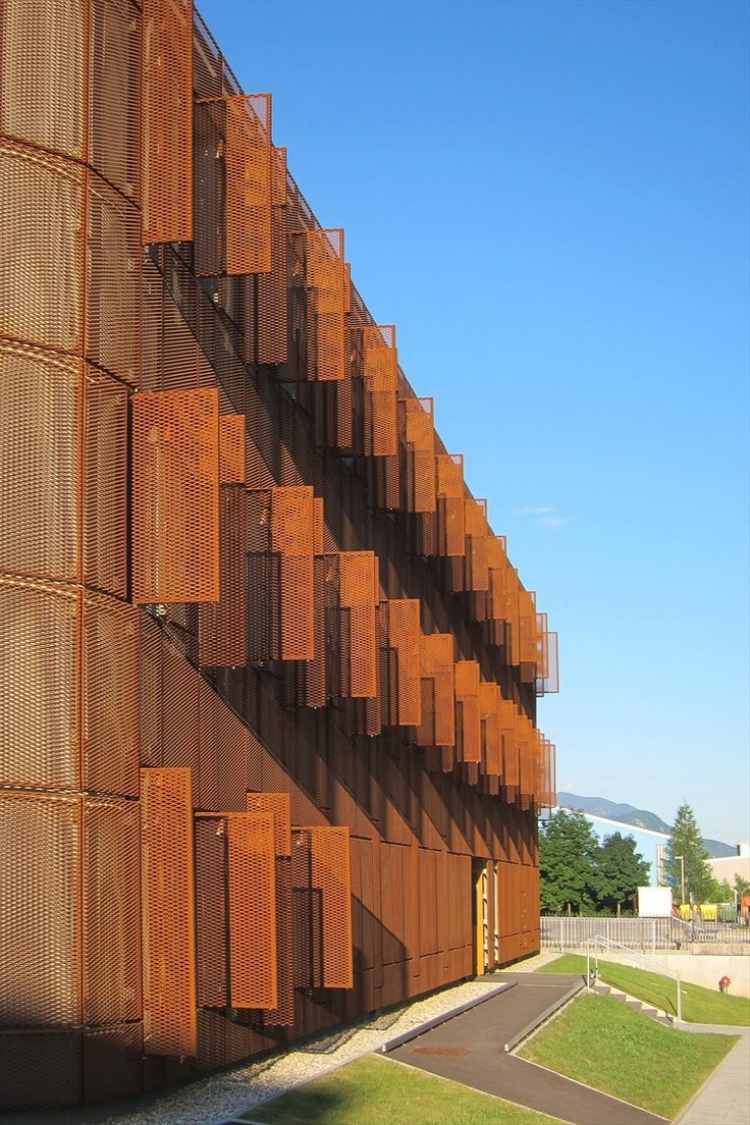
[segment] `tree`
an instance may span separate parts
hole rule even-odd
[[[541,909],[549,913],[563,913],[568,906],[577,913],[594,907],[597,899],[597,883],[596,856],[598,845],[592,828],[582,813],[560,810],[550,816],[540,835],[540,853]]]
[[[633,903],[638,886],[648,886],[650,879],[650,865],[636,850],[636,841],[631,835],[624,836],[618,831],[606,837],[596,856],[598,901],[601,907],[615,909],[618,904]]]
[[[682,903],[682,863],[678,857],[683,856],[684,868],[685,900],[697,903],[707,901],[713,888],[713,879],[708,862],[709,854],[703,843],[702,837],[693,810],[687,803],[683,803],[678,809],[670,838],[668,842],[665,869],[668,883],[672,886],[676,900]]]
[[[738,873],[735,876],[733,892],[736,892],[739,901],[745,895],[750,894],[750,881],[743,879]]]

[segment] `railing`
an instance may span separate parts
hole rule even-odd
[[[541,916],[541,948],[564,950],[582,948],[590,941],[600,937],[618,943],[627,948],[651,951],[683,948],[692,944],[719,943],[750,944],[750,927],[720,922],[689,922],[674,917],[658,918],[618,918],[567,916]]]
[[[676,1002],[676,1016],[671,1018],[678,1023],[682,1022],[682,989],[679,971],[672,969],[664,959],[651,957],[647,958],[636,953],[617,942],[598,936],[586,943],[587,968],[586,973],[586,987],[589,992],[599,977],[599,952],[614,952],[618,957],[618,962],[625,961],[644,971],[654,973],[658,967],[661,975],[675,980]]]

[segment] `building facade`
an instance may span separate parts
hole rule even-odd
[[[0,810],[0,1106],[63,1105],[133,1095],[193,1072],[227,1065],[538,949],[537,812],[554,804],[554,749],[536,727],[536,697],[557,688],[557,640],[462,477],[462,456],[447,452],[433,426],[431,400],[416,398],[398,362],[394,327],[376,324],[352,283],[341,230],[322,229],[273,143],[270,95],[244,93],[189,0],[5,0],[0,6]]]

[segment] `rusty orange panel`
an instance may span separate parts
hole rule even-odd
[[[69,352],[78,351],[83,343],[84,278],[84,171],[80,166],[39,152],[35,152],[0,138],[0,244],[4,248],[0,263],[0,335]]]
[[[200,604],[198,611],[198,657],[201,667],[224,667],[241,666],[247,663],[247,597],[246,593],[247,527],[247,494],[241,485],[221,485],[220,492],[220,596],[219,601]]]
[[[349,696],[355,698],[371,698],[377,695],[377,631],[376,608],[379,598],[377,556],[371,551],[346,551],[339,554],[340,594],[340,604],[348,624],[348,674]]]
[[[483,767],[485,773],[490,776],[499,777],[502,773],[502,765],[501,756],[502,746],[499,719],[499,710],[502,703],[498,686],[494,683],[480,683],[479,692],[479,698],[482,734]]]
[[[370,325],[362,328],[362,370],[369,407],[369,417],[366,432],[365,454],[376,457],[395,456],[398,446],[398,408],[397,391],[398,367],[395,332],[395,327],[391,325]]]
[[[277,856],[291,858],[291,816],[290,797],[289,793],[261,791],[262,792],[247,792],[246,797],[246,807],[249,812],[271,813],[274,817],[275,851]]]
[[[228,814],[228,855],[230,1002],[234,1008],[276,1008],[278,1000],[276,929],[276,880],[274,830],[274,815],[271,811]]]
[[[193,105],[193,0],[143,0],[143,165],[143,243],[190,241],[193,235],[192,109]]]
[[[430,682],[433,701],[433,716],[425,716],[423,711],[422,722],[417,732],[417,745],[424,746],[451,747],[455,746],[455,691],[454,668],[454,634],[433,634],[421,636],[421,678]]]
[[[312,887],[322,893],[322,954],[324,987],[349,989],[353,987],[353,964],[351,898],[350,836],[348,827],[314,827],[307,830],[310,838]]]
[[[313,291],[315,324],[309,376],[324,381],[344,379],[348,373],[348,336],[347,317],[350,301],[350,282],[348,269],[343,259],[343,230],[337,229],[318,229],[305,232],[305,271],[307,284]]]
[[[258,362],[266,364],[285,364],[288,356],[288,243],[285,200],[286,196],[286,149],[274,149],[274,205],[272,209],[272,268],[270,273],[257,275],[258,343]]]
[[[320,556],[324,554],[325,546],[325,513],[324,502],[322,498],[315,498],[313,512],[313,555]]]
[[[283,792],[249,792],[246,796],[247,811],[272,813],[274,820],[276,863],[276,888],[277,910],[276,924],[278,980],[278,1006],[274,1009],[264,1010],[264,1023],[270,1026],[293,1026],[295,1017],[294,990],[294,949],[293,944],[294,908],[291,863],[292,848],[290,794]]]
[[[2,8],[2,33],[0,37],[0,134],[77,159],[85,158],[86,121],[88,5],[81,0],[6,0]]]
[[[433,399],[410,397],[402,400],[404,436],[408,451],[406,467],[406,510],[421,513],[433,513],[436,509],[436,469],[434,449],[435,435],[433,420]]]
[[[241,414],[226,414],[219,417],[219,475],[220,483],[245,483],[245,416]]]
[[[420,609],[419,599],[391,599],[387,602],[388,644],[396,653],[398,698],[397,703],[398,721],[400,725],[419,725],[421,720]]]
[[[191,770],[187,768],[154,768],[141,770],[143,946],[144,1002],[144,1052],[149,1055],[194,1056],[197,1050],[195,896]]]
[[[271,496],[271,549],[283,555],[302,557],[313,554],[315,535],[315,512],[313,488],[309,486],[285,486],[272,489]]]
[[[133,471],[133,600],[137,603],[166,603],[218,601],[219,595],[219,513],[218,390],[208,388],[137,393],[133,397],[132,457]]]
[[[270,273],[272,268],[273,155],[271,143],[271,94],[244,94],[226,97],[226,144],[225,157],[226,179],[226,271],[228,275]]]
[[[480,670],[478,662],[469,660],[455,662],[455,681],[456,701],[460,706],[460,739],[461,761],[479,763],[481,759],[481,727],[479,694],[480,682]]]

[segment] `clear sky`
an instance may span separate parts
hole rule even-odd
[[[275,142],[289,146],[289,166],[324,225],[345,227],[354,280],[377,319],[398,324],[401,363],[419,394],[436,396],[437,425],[450,451],[466,453],[466,477],[476,496],[487,496],[494,530],[508,535],[511,558],[561,634],[562,693],[541,701],[539,722],[558,746],[558,787],[651,808],[669,821],[683,798],[693,805],[704,833],[731,842],[748,838],[748,685],[750,269],[749,8],[745,0],[501,0],[461,5],[440,0],[364,4],[202,0],[200,8],[245,89],[273,91]]]

